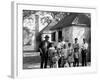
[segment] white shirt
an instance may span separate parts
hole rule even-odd
[[[64,41],[61,42],[63,45],[67,43]]]
[[[49,50],[55,51],[55,48],[54,47],[50,47]]]
[[[61,46],[62,48],[65,44],[66,46],[66,42],[64,41],[61,42]]]
[[[57,46],[57,48],[61,48],[62,46],[61,42],[59,42]]]
[[[86,43],[84,44],[83,42],[82,47],[83,50],[88,49],[88,43]]]
[[[49,50],[49,55],[52,56],[55,51],[55,48],[54,47],[50,47]]]

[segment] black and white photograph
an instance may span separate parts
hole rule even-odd
[[[22,12],[22,50],[23,68],[24,70],[33,69],[46,69],[59,68],[84,67],[90,67],[91,65],[91,13],[73,12],[56,11],[38,10],[33,10],[23,9]]]

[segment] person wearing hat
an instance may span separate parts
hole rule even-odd
[[[78,38],[75,38],[75,43],[73,44],[74,54],[74,67],[77,66],[79,66],[79,47]]]
[[[45,40],[41,41],[39,48],[40,52],[41,60],[41,64],[40,68],[47,68],[48,56],[48,51],[50,44],[51,43],[47,40],[49,40],[49,36],[47,34],[45,37]]]

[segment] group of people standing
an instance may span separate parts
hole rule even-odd
[[[48,64],[50,68],[55,68],[66,67],[70,67],[74,66],[72,67],[81,66],[87,66],[86,55],[87,55],[88,45],[86,42],[86,40],[87,39],[83,38],[83,43],[81,47],[80,47],[78,42],[78,38],[75,38],[75,43],[73,43],[73,44],[69,42],[66,44],[67,43],[63,41],[59,41],[55,47],[54,43],[51,43],[47,40],[49,40],[49,36],[46,35],[45,38],[45,40],[41,42],[39,48],[41,59],[41,64],[40,68],[47,68],[47,66]],[[81,64],[78,63],[80,63],[79,59],[80,61],[80,52],[81,50],[81,55],[82,59]]]

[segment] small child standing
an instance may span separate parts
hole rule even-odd
[[[68,57],[66,45],[64,45],[62,50],[61,53],[61,67],[65,67],[65,65],[67,62],[67,57]]]
[[[53,55],[52,59],[53,65],[52,64],[53,68],[58,68],[58,58],[59,58],[57,53],[56,51]]]
[[[70,68],[71,66],[71,64],[75,62],[74,61],[73,48],[71,47],[71,43],[68,43],[68,51],[67,49],[68,55],[68,62]]]
[[[50,68],[54,67],[53,66],[53,63],[52,58],[55,52],[55,48],[53,43],[51,43],[48,53],[48,59]]]

